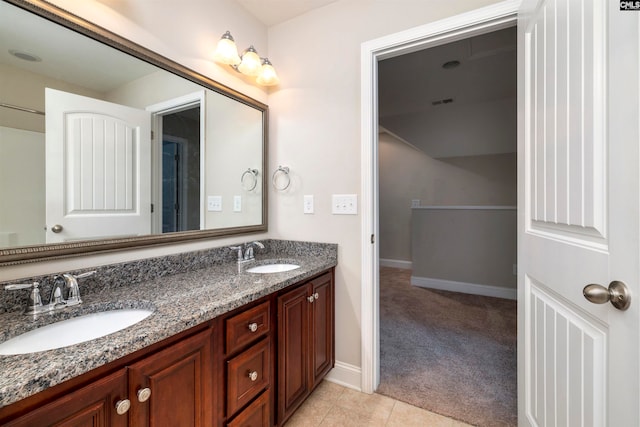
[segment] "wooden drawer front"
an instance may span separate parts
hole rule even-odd
[[[232,421],[227,424],[228,427],[268,427],[271,425],[270,398],[270,389],[268,389],[244,410]]]
[[[270,309],[269,300],[264,303],[245,311],[226,320],[226,354],[230,354],[238,350],[248,344],[267,334],[270,329]]]
[[[227,416],[231,416],[239,409],[248,403],[256,396],[270,385],[270,341],[265,339],[227,362]]]

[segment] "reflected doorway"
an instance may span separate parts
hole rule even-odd
[[[200,162],[200,107],[198,106],[162,116],[162,229],[163,233],[200,229],[200,183],[201,179]]]

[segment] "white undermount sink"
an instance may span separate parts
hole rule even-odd
[[[25,354],[60,348],[102,337],[129,327],[143,320],[152,314],[154,310],[142,309],[119,309],[92,313],[46,325],[19,335],[0,344],[0,355],[8,355]]]
[[[249,268],[246,271],[250,273],[277,273],[289,271],[299,268],[300,266],[295,264],[283,263],[276,263],[270,264],[261,265]]]

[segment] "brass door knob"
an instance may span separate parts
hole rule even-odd
[[[612,281],[607,288],[598,284],[590,284],[584,287],[583,292],[584,297],[589,301],[596,304],[603,304],[609,301],[616,308],[623,311],[629,308],[631,301],[631,295],[626,285],[620,281]]]
[[[58,233],[62,232],[63,228],[63,226],[59,224],[57,224],[51,227],[51,231],[54,233]]]

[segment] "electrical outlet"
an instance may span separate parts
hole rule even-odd
[[[233,211],[236,212],[241,212],[242,210],[242,196],[238,195],[234,195],[233,202]]]
[[[208,196],[207,201],[207,210],[210,211],[214,212],[218,212],[222,211],[222,196]]]
[[[344,194],[342,195],[332,195],[332,214],[351,215],[357,215],[357,195],[353,194]]]
[[[421,200],[419,199],[412,199],[411,202],[411,207],[414,208],[419,208],[421,205]]]
[[[303,210],[304,214],[313,214],[314,212],[314,196],[312,195],[304,195],[303,200]]]

